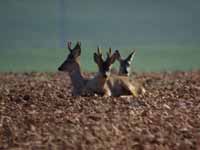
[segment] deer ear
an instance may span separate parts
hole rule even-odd
[[[81,47],[79,42],[78,41],[76,45],[73,49],[72,52],[74,57],[77,57],[81,55]]]
[[[77,45],[79,45],[81,48],[81,42],[79,41],[78,40]]]
[[[114,50],[116,51],[114,52],[116,56],[116,59],[119,60],[121,59],[121,56],[119,51],[118,50]]]
[[[75,58],[80,56],[81,54],[81,49],[74,49],[72,52],[72,53]]]
[[[128,63],[130,65],[135,55],[135,51],[134,49],[132,53],[131,51],[131,55],[130,53],[129,55],[126,59],[126,60]]]
[[[72,42],[70,41],[67,42],[67,47],[70,52],[72,52],[72,47],[71,49]]]

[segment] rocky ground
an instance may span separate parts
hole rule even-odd
[[[182,150],[187,149],[200,149],[200,71],[192,71],[194,72],[152,73],[136,74],[135,78],[143,82],[147,92],[145,95],[137,98],[116,98],[112,97],[108,98],[100,97],[71,97],[71,86],[69,78],[65,73],[20,73],[16,74],[12,73],[0,73],[0,150],[5,150],[9,149],[16,150],[32,150],[75,149],[92,150],[101,149],[124,150],[133,149],[140,150],[145,149],[149,150],[158,149],[165,150],[178,149]]]

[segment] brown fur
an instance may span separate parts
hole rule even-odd
[[[136,97],[140,94],[144,94],[145,92],[145,90],[141,84],[135,81],[130,79],[129,77],[130,73],[130,70],[127,68],[130,67],[131,62],[135,54],[135,50],[126,58],[122,58],[118,50],[115,51],[115,52],[118,60],[120,64],[118,75],[112,75],[107,82],[108,85],[110,89],[112,94],[110,95],[114,96],[129,95],[131,95]]]
[[[70,52],[67,57],[67,58],[63,63],[58,69],[60,71],[64,71],[68,72],[70,77],[72,81],[73,89],[73,94],[74,96],[85,95],[95,95],[95,94],[103,96],[114,96],[131,95],[137,97],[140,92],[141,92],[143,88],[142,88],[136,84],[132,85],[129,78],[125,76],[113,75],[110,76],[111,65],[113,64],[117,56],[114,52],[111,56],[111,48],[107,54],[107,58],[108,59],[104,60],[99,48],[97,49],[97,53],[94,53],[94,60],[97,65],[99,70],[97,74],[92,78],[90,79],[83,77],[81,70],[80,63],[81,47],[79,41],[73,49],[71,48],[71,44],[69,41],[68,45],[68,48]]]
[[[70,52],[67,57],[67,58],[58,69],[60,71],[64,71],[68,72],[70,77],[72,81],[73,89],[73,94],[74,96],[85,95],[96,95],[94,94],[100,95],[111,96],[110,91],[106,85],[107,84],[105,84],[109,76],[108,74],[110,66],[111,66],[115,59],[114,56],[109,53],[107,58],[105,61],[101,58],[102,54],[101,55],[98,48],[98,53],[95,53],[94,55],[94,59],[97,64],[99,67],[99,71],[93,78],[89,79],[83,77],[81,71],[80,65],[80,61],[81,47],[79,41],[73,49],[71,47],[71,42],[68,42],[68,48]],[[102,68],[106,68],[107,69],[102,69]]]

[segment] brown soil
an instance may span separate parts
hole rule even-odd
[[[143,96],[136,98],[123,98],[85,97],[71,97],[71,86],[69,78],[66,74],[62,73],[53,74],[47,73],[25,73],[21,74],[7,73],[0,74],[0,150],[8,149],[17,150],[26,150],[31,149],[35,150],[68,149],[88,149],[86,150],[105,149],[119,150],[128,149],[160,149],[164,150],[175,149],[200,149],[200,71],[195,71],[191,72],[155,73],[147,73],[136,75],[137,79],[144,82],[147,93]]]

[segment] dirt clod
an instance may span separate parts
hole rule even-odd
[[[85,149],[89,150],[102,149],[120,149],[161,149],[165,150],[174,149],[200,149],[200,71],[190,71],[192,72],[152,73],[134,74],[135,78],[143,83],[147,92],[144,96],[140,96],[136,98],[125,97],[121,98],[108,97],[71,97],[71,83],[67,74],[63,73],[0,73],[0,149],[4,150],[11,149],[41,149],[45,150],[54,149]]]

